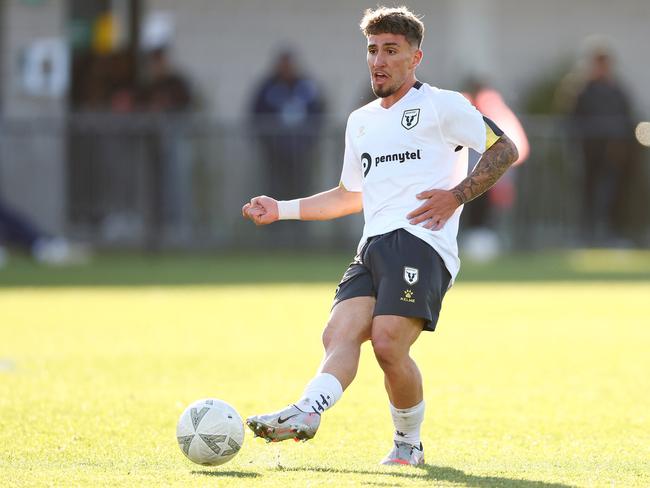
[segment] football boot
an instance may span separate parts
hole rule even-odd
[[[290,405],[284,409],[273,413],[262,415],[247,417],[246,424],[254,433],[256,437],[260,437],[270,442],[277,442],[289,439],[293,439],[297,441],[305,441],[313,438],[320,424],[321,416],[315,412],[304,412],[294,405]]]
[[[383,465],[413,465],[415,466],[424,464],[424,456],[422,443],[420,443],[419,447],[405,442],[394,441],[394,446],[390,453],[379,463]]]

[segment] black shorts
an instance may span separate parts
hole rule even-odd
[[[424,330],[434,331],[437,323],[443,298],[448,287],[451,277],[442,259],[432,247],[422,240],[402,228],[377,236],[371,236],[345,272],[336,292],[333,306],[347,299],[364,296],[377,297],[373,316],[384,315],[392,315],[421,318],[425,319]]]

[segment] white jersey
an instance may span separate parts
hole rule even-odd
[[[420,192],[432,189],[451,189],[466,177],[468,172],[467,147],[483,154],[489,141],[483,116],[459,93],[436,88],[419,82],[396,103],[388,109],[381,107],[379,98],[353,112],[348,119],[345,140],[345,152],[341,183],[348,191],[362,192],[365,226],[359,245],[359,250],[368,238],[402,228],[431,245],[443,259],[453,282],[460,268],[456,238],[462,206],[458,208],[440,231],[432,231],[420,225],[411,225],[405,216],[423,203],[415,197]]]

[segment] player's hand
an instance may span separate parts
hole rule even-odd
[[[422,192],[416,195],[416,199],[425,201],[418,208],[407,214],[407,218],[412,225],[416,225],[424,222],[423,227],[436,231],[441,230],[452,215],[459,206],[459,204],[453,193],[447,190],[437,190],[435,189]]]
[[[242,213],[243,217],[251,220],[257,225],[268,225],[278,220],[278,208],[277,201],[270,197],[262,195],[263,196],[254,197],[250,202],[245,204],[242,208]]]

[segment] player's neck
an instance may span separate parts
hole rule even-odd
[[[403,84],[396,92],[389,96],[381,99],[380,105],[385,109],[387,109],[391,107],[407,94],[417,81],[417,79],[413,76],[403,83]]]

